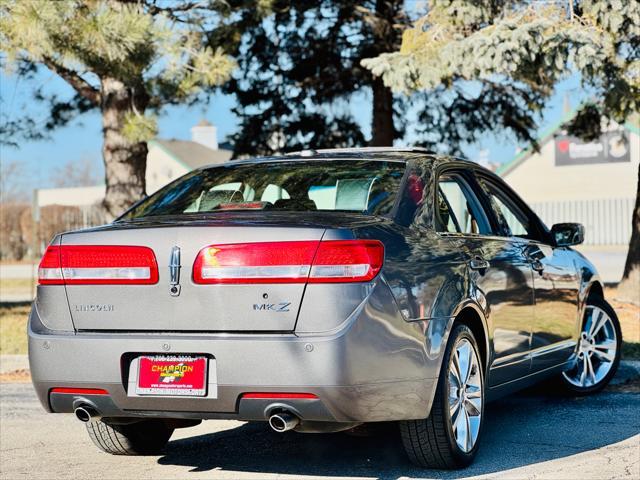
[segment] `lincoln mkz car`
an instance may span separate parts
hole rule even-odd
[[[500,178],[474,163],[412,149],[371,149],[308,151],[283,156],[236,161],[192,171],[137,204],[109,225],[56,235],[39,265],[39,284],[29,323],[29,353],[33,383],[43,407],[51,413],[75,413],[99,448],[114,455],[161,453],[175,429],[192,426],[207,418],[267,422],[277,432],[338,432],[375,422],[398,422],[401,440],[412,462],[432,468],[459,468],[470,464],[478,450],[487,401],[546,379],[577,395],[599,391],[613,378],[619,361],[621,334],[616,314],[604,299],[602,283],[593,265],[570,247],[583,241],[583,226],[571,223],[555,224],[550,230]]]

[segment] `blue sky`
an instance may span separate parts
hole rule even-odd
[[[51,176],[55,170],[70,161],[88,161],[96,170],[96,177],[101,179],[104,173],[101,157],[101,119],[98,111],[83,115],[67,126],[53,131],[50,140],[21,142],[19,149],[2,146],[0,152],[0,162],[18,161],[23,168],[25,184],[30,188],[44,188],[52,186]],[[236,130],[238,122],[232,111],[234,100],[232,96],[216,95],[208,105],[166,108],[159,119],[159,138],[189,139],[191,127],[204,117],[217,126],[219,142]],[[55,75],[44,70],[34,80],[29,82],[5,73],[0,75],[0,106],[9,117],[20,116],[25,108],[31,114],[45,114],[43,106],[30,99],[35,86],[44,86],[47,92],[57,94],[64,98],[72,93],[70,87]],[[508,161],[513,157],[518,146],[512,137],[489,132],[481,142],[463,146],[464,156],[473,159],[483,156],[496,163]],[[568,92],[573,108],[586,97],[577,77],[572,77],[560,84],[544,113],[541,129],[558,121],[562,117],[564,96]],[[370,104],[364,94],[350,102],[354,115],[362,125],[366,135],[370,132]]]

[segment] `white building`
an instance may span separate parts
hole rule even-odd
[[[621,278],[631,233],[631,220],[637,192],[638,172],[640,160],[640,125],[637,117],[624,125],[611,124],[598,141],[586,142],[567,135],[562,126],[570,116],[547,130],[539,140],[540,150],[527,149],[521,152],[512,160],[502,165],[497,172],[536,212],[547,225],[563,222],[579,222],[585,226],[585,245],[580,248],[598,267],[605,281],[615,282]]]
[[[191,140],[161,139],[155,139],[148,142],[147,168],[146,175],[146,187],[148,195],[153,193],[166,184],[192,170],[206,165],[223,163],[231,159],[232,151],[219,148],[217,137],[217,128],[205,120],[203,120],[191,129]]]
[[[218,143],[216,127],[203,119],[191,129],[191,140],[163,139],[155,139],[148,142],[148,148],[146,178],[146,190],[149,195],[171,181],[196,168],[210,164],[224,163],[232,157],[232,151],[221,148]],[[35,191],[34,204],[38,207],[49,205],[55,205],[89,207],[101,202],[105,194],[105,185],[100,185],[86,187],[41,189]]]

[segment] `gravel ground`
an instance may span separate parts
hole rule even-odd
[[[488,406],[482,447],[473,467],[457,472],[444,472],[418,469],[407,463],[396,430],[392,428],[374,437],[361,438],[339,434],[324,435],[274,434],[264,424],[227,421],[208,421],[194,428],[177,430],[164,455],[144,457],[114,457],[97,451],[87,436],[84,426],[70,415],[48,415],[42,410],[29,383],[0,384],[0,477],[4,479],[27,478],[250,478],[254,479],[311,478],[378,478],[382,479],[427,478],[581,479],[640,478],[640,435],[639,394],[611,390],[592,397],[572,399],[532,390],[506,398]]]

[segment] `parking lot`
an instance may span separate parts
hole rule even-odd
[[[306,435],[294,433],[276,434],[260,423],[251,424],[227,421],[208,421],[194,428],[177,430],[164,455],[145,457],[114,457],[97,451],[86,434],[84,426],[70,415],[48,415],[42,410],[29,383],[6,383],[0,385],[0,469],[2,478],[255,478],[373,478],[388,479],[411,478],[492,478],[579,479],[640,478],[640,397],[637,386],[612,386],[600,395],[583,398],[565,398],[543,390],[532,390],[509,397],[490,405],[486,413],[486,427],[481,449],[474,466],[456,473],[417,469],[406,462],[396,429],[391,426],[370,437],[357,437],[344,434]],[[630,375],[623,368],[621,375]]]

